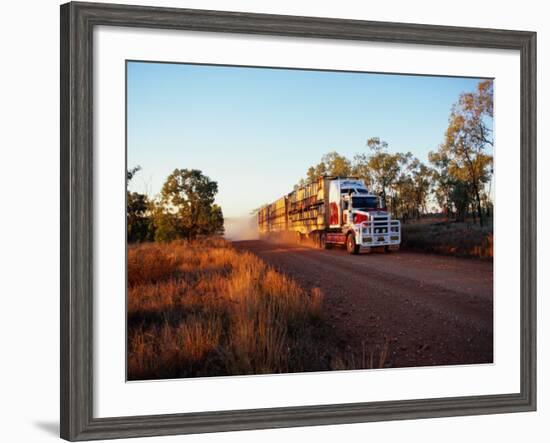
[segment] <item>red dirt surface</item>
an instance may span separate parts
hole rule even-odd
[[[292,277],[306,288],[320,288],[323,294],[323,314],[334,331],[335,339],[339,346],[359,359],[366,352],[374,352],[388,346],[388,353],[384,366],[399,367],[487,363],[493,363],[493,262],[409,252],[376,253],[353,256],[340,249],[322,250],[290,244],[281,244],[258,241],[233,242],[235,248],[247,250],[257,255],[280,271]]]

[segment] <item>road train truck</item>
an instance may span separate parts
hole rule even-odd
[[[298,188],[270,204],[261,207],[258,213],[258,226],[260,238],[287,237],[291,235],[300,240],[310,239],[320,248],[330,248],[334,245],[344,245],[349,253],[369,252],[375,248],[382,248],[387,251],[398,251],[401,240],[401,229],[400,222],[392,218],[385,206],[383,199],[370,193],[362,180],[351,177],[331,177],[325,176]]]

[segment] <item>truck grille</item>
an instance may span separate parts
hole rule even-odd
[[[388,217],[386,216],[377,216],[379,217],[374,217],[373,220],[374,234],[387,234],[388,232]]]

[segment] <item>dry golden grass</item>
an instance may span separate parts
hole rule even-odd
[[[322,295],[318,288],[307,292],[291,279],[275,271],[257,257],[247,252],[238,252],[222,239],[205,239],[191,242],[179,241],[168,244],[145,244],[128,248],[128,376],[130,380],[224,375],[298,372],[349,368],[345,358],[338,354],[330,344],[328,329],[320,316]]]

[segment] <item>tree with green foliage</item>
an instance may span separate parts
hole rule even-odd
[[[476,91],[461,94],[458,101],[452,108],[444,141],[439,148],[439,156],[448,160],[444,171],[453,183],[460,183],[454,193],[465,197],[470,194],[473,198],[480,224],[483,225],[482,195],[485,184],[489,182],[492,172],[492,155],[486,152],[489,147],[493,147],[492,125],[493,111],[493,83],[490,79],[479,83]],[[466,183],[469,189],[466,193],[462,188],[462,183]]]
[[[434,167],[432,175],[433,179],[433,188],[435,200],[443,212],[448,216],[454,214],[456,221],[464,221],[472,198],[469,185],[465,180],[455,176],[450,168],[451,160],[445,152],[438,151],[429,153],[429,161]]]
[[[322,158],[321,163],[317,168],[320,173],[325,172],[330,176],[345,177],[351,175],[351,164],[350,160],[334,151],[325,154]],[[325,165],[324,167],[320,165]]]
[[[371,172],[369,166],[369,155],[365,153],[359,153],[354,155],[352,163],[352,176],[356,177],[363,180],[368,189],[370,189],[373,181]]]
[[[305,178],[304,183],[307,183],[312,182],[323,176],[328,175],[327,169],[327,165],[322,161],[320,163],[315,166],[311,166],[307,171],[306,176],[306,180]]]
[[[224,232],[223,224],[224,220],[221,208],[213,202],[218,191],[217,183],[198,170],[192,169],[175,169],[168,177],[161,190],[160,199],[155,206],[154,213],[154,219],[156,228],[155,241],[170,241],[176,238],[192,239],[202,235],[218,235]]]
[[[371,152],[366,157],[365,169],[369,171],[369,180],[371,191],[380,195],[389,205],[391,210],[395,213],[396,202],[394,201],[396,197],[395,187],[403,167],[411,157],[411,153],[392,153],[388,152],[388,144],[376,136],[367,140],[367,145]]]
[[[352,167],[351,161],[344,156],[335,151],[331,151],[323,156],[317,165],[309,167],[306,173],[306,178],[299,181],[298,186],[302,186],[306,184],[314,181],[324,176],[336,176],[343,177],[351,175]]]
[[[413,200],[415,204],[417,219],[421,213],[427,213],[427,202],[432,188],[433,170],[420,161],[418,158],[413,158],[409,164],[408,169],[413,185],[414,192],[413,195]]]
[[[127,189],[127,240],[131,243],[149,241],[153,240],[154,236],[152,229],[152,221],[150,215],[150,209],[151,203],[146,195],[136,192],[131,192]],[[139,165],[127,171],[126,181],[128,185],[134,177],[136,173],[142,169]]]

